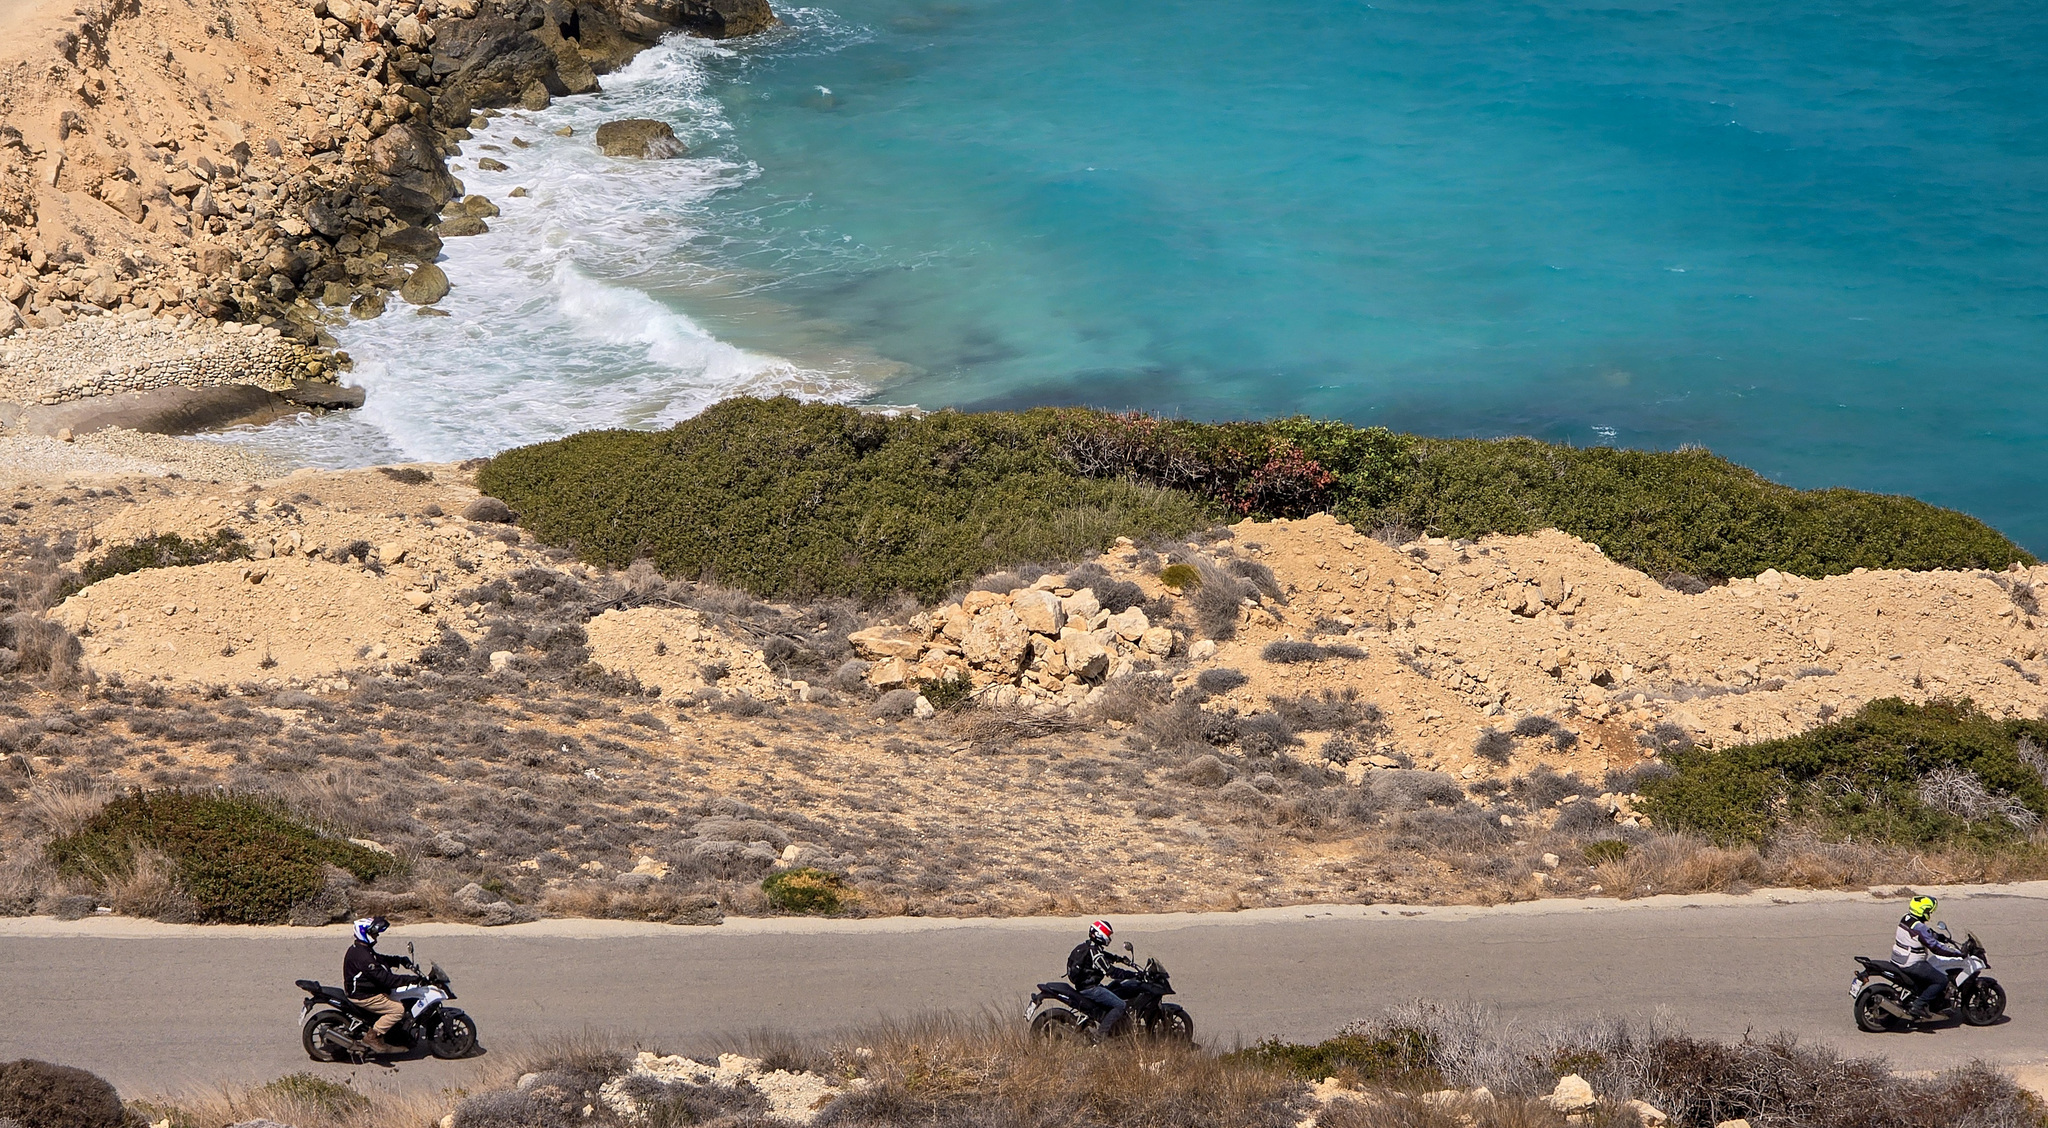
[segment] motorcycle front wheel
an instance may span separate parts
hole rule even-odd
[[[1031,1029],[1033,1038],[1046,1041],[1077,1042],[1085,1039],[1080,1029],[1081,1017],[1074,1012],[1065,1008],[1053,1007],[1042,1011],[1032,1020]]]
[[[1908,1021],[1891,1014],[1879,1005],[1879,1001],[1887,992],[1886,988],[1873,986],[1855,998],[1853,1004],[1854,1017],[1858,1028],[1865,1032],[1882,1033],[1903,1029],[1910,1025]]]
[[[477,1025],[465,1012],[450,1012],[442,1015],[434,1032],[428,1040],[427,1048],[434,1057],[442,1059],[454,1059],[466,1057],[475,1052],[478,1036]]]
[[[335,1052],[327,1043],[323,1035],[330,1030],[337,1034],[345,1035],[348,1023],[345,1016],[335,1010],[324,1010],[314,1014],[302,1027],[302,1045],[311,1060],[318,1062],[333,1062],[339,1060]]]
[[[1964,1021],[1970,1025],[1983,1026],[1995,1023],[2003,1016],[2006,1005],[2006,994],[2001,986],[1994,980],[1979,977],[1972,985],[1964,1000],[1961,1013]]]
[[[1149,1033],[1156,1040],[1191,1044],[1194,1036],[1194,1020],[1185,1010],[1176,1008],[1169,1010],[1163,1010],[1160,1015],[1149,1027]]]

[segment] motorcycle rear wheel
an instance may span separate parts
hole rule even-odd
[[[478,1032],[475,1021],[465,1014],[449,1014],[442,1017],[433,1036],[427,1039],[427,1048],[434,1057],[442,1059],[454,1059],[467,1057],[476,1051]]]
[[[334,1062],[340,1060],[335,1051],[328,1046],[322,1034],[330,1029],[338,1034],[344,1034],[349,1021],[339,1011],[324,1010],[314,1014],[302,1027],[302,1045],[311,1060],[318,1062]]]
[[[1874,986],[1857,996],[1853,1003],[1854,1018],[1858,1028],[1866,1032],[1879,1033],[1893,1032],[1907,1028],[1911,1022],[1891,1014],[1880,1006],[1878,1000],[1888,992],[1887,988]]]
[[[1031,1027],[1033,1038],[1046,1041],[1079,1042],[1085,1039],[1080,1029],[1081,1017],[1069,1009],[1054,1007],[1042,1011],[1033,1019]]]
[[[1978,978],[1963,1003],[1961,1014],[1964,1022],[1976,1026],[1983,1026],[1995,1023],[2003,1016],[2006,1006],[2006,994],[2001,986],[1994,980]]]

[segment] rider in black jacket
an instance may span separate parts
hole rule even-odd
[[[362,918],[354,922],[354,941],[345,955],[343,966],[343,988],[352,1003],[379,1015],[364,1043],[372,1053],[386,1054],[400,1052],[400,1048],[389,1045],[382,1037],[404,1017],[405,1006],[389,993],[405,983],[390,969],[405,965],[406,957],[384,955],[374,950],[377,939],[390,926],[383,917]]]
[[[1068,979],[1083,996],[1107,1010],[1092,1034],[1097,1042],[1112,1035],[1127,1012],[1128,1002],[1103,985],[1105,981],[1120,978],[1120,968],[1130,962],[1107,950],[1114,931],[1107,922],[1099,920],[1091,923],[1087,939],[1070,952],[1067,971]]]

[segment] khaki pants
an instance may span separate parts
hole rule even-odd
[[[405,1015],[405,1005],[387,993],[361,998],[350,998],[352,1003],[380,1016],[371,1029],[371,1035],[381,1040]]]

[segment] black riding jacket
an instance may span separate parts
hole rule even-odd
[[[380,954],[370,945],[357,940],[349,947],[343,961],[343,989],[350,998],[364,998],[388,993],[401,984],[400,978],[389,969],[404,965],[405,957]]]
[[[1067,967],[1067,979],[1079,990],[1085,990],[1102,984],[1104,980],[1120,978],[1119,969],[1127,965],[1126,961],[1105,949],[1098,949],[1092,942],[1085,941],[1070,952]]]

